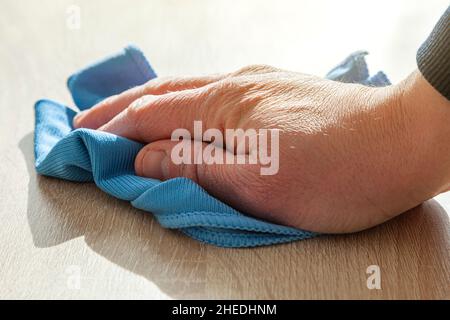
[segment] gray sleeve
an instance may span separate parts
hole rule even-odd
[[[429,36],[419,49],[416,56],[418,68],[427,81],[438,91],[450,101],[450,39],[450,5],[438,22]]]

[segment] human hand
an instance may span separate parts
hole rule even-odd
[[[74,119],[74,126],[101,130],[148,144],[136,156],[135,167],[137,175],[164,180],[181,176],[192,179],[217,198],[239,210],[257,217],[311,231],[336,233],[358,231],[381,223],[415,206],[448,188],[450,180],[449,130],[443,128],[450,118],[447,99],[439,96],[429,97],[433,90],[417,72],[397,86],[373,88],[355,84],[346,84],[264,66],[250,66],[233,73],[213,76],[157,79],[108,99],[81,114]],[[194,121],[202,121],[203,130],[215,128],[223,132],[227,129],[276,129],[279,133],[278,153],[274,148],[268,151],[279,156],[277,174],[263,176],[261,163],[227,164],[209,164],[206,158],[201,164],[174,163],[172,151],[180,142],[170,140],[175,129],[185,128],[194,136]],[[215,151],[224,150],[224,155],[236,159],[240,153],[225,138],[224,145],[204,138],[200,149],[191,148],[193,158],[205,157],[204,148],[212,147]],[[246,160],[257,151],[251,144],[243,150]],[[183,142],[194,146],[194,141]]]

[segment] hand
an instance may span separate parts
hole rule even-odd
[[[135,168],[138,175],[162,180],[182,176],[192,179],[217,198],[243,212],[268,220],[312,231],[336,233],[358,231],[381,223],[415,206],[448,188],[450,179],[449,129],[450,109],[448,101],[442,97],[416,72],[399,85],[382,88],[373,88],[355,84],[346,84],[264,66],[251,66],[230,74],[196,77],[157,79],[106,100],[75,117],[74,126],[102,130],[148,144],[136,156]],[[174,164],[171,150],[180,143],[170,140],[173,130],[186,127],[193,135],[195,120],[202,121],[203,129],[216,128],[222,132],[227,129],[279,129],[279,168],[275,175],[261,175],[261,164],[199,164]],[[238,151],[228,140],[223,146],[204,139],[200,149],[192,151],[194,157],[199,157],[208,145],[217,151],[225,149],[224,156],[237,157]],[[254,145],[244,150],[247,158],[252,154]]]

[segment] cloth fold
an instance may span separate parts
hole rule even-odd
[[[134,159],[143,145],[137,142],[111,134],[88,129],[73,129],[72,122],[76,112],[65,105],[49,100],[39,100],[35,105],[35,167],[39,174],[77,182],[93,182],[103,191],[119,199],[130,201],[134,207],[153,213],[158,222],[164,227],[178,230],[195,239],[211,244],[224,247],[249,247],[281,243],[310,238],[317,235],[316,233],[276,224],[251,217],[241,213],[208,194],[205,190],[191,180],[184,178],[177,178],[164,181],[136,176],[134,170]],[[119,93],[156,77],[155,73],[142,52],[135,47],[129,46],[119,52],[95,63],[69,77],[67,84],[78,109],[85,110],[109,96]],[[369,76],[364,58],[365,52],[360,51],[351,55],[327,75],[329,79],[346,82],[356,82],[375,86],[388,85],[389,81],[382,72]]]

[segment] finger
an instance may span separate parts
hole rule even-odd
[[[118,95],[112,96],[106,99],[89,109],[79,113],[74,119],[74,128],[87,128],[96,129],[105,124],[130,105],[135,100],[144,95],[159,95],[171,92],[184,90],[198,88],[217,81],[227,76],[223,74],[194,77],[156,78],[143,85],[132,88]]]
[[[271,208],[266,201],[268,189],[270,185],[269,177],[260,175],[260,164],[250,164],[249,156],[245,155],[244,164],[237,164],[237,156],[213,145],[201,142],[196,146],[193,141],[187,140],[180,141],[160,140],[147,145],[140,151],[135,160],[135,170],[138,175],[163,180],[179,177],[189,178],[204,188],[207,192],[237,209],[252,214],[268,217],[271,212],[265,212],[265,208]],[[180,154],[182,154],[184,161],[180,163]],[[186,158],[185,154],[191,156]],[[222,159],[221,164],[218,159]]]
[[[173,92],[162,95],[146,95],[137,100],[106,124],[99,128],[99,130],[122,136],[130,139],[148,143],[153,141],[171,138],[173,132],[177,129],[185,128],[194,137],[194,121],[199,121],[206,122],[215,109],[219,107],[214,101],[216,96],[220,95],[209,86],[205,87],[177,92]],[[220,127],[216,122],[213,127],[215,128]]]
[[[124,109],[139,96],[144,95],[142,85],[128,90],[118,95],[111,96],[105,99],[91,108],[78,113],[73,120],[73,124],[74,128],[83,128],[96,129],[114,117]]]
[[[249,65],[231,73],[223,74],[215,74],[206,76],[188,77],[156,78],[143,85],[128,90],[118,95],[113,96],[106,99],[89,109],[79,113],[74,119],[73,127],[78,128],[82,127],[87,128],[96,129],[108,122],[126,108],[134,101],[144,95],[159,95],[171,92],[199,88],[212,83],[219,81],[223,79],[245,75],[252,75],[272,73],[281,71],[282,70],[266,65]]]

